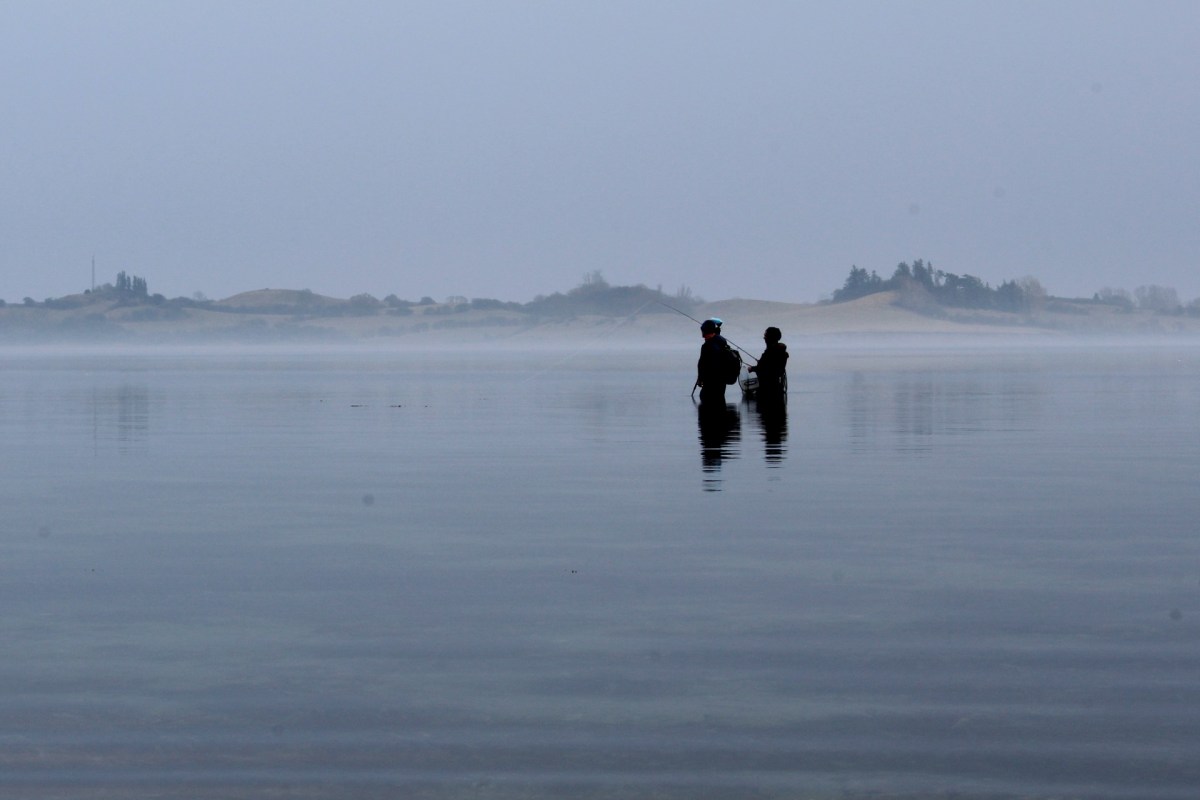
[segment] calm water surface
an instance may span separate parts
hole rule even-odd
[[[295,352],[0,353],[0,636],[0,797],[861,798],[1193,798],[1200,783],[1200,427],[1200,347],[939,350],[860,347],[809,349],[795,342],[786,415],[734,403],[717,415],[699,415],[689,395],[695,354]]]

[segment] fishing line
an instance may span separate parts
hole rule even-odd
[[[702,326],[703,323],[690,315],[671,305],[661,300],[655,300],[660,304],[682,315]],[[749,357],[756,363],[760,360],[751,353],[740,346],[727,337],[721,334],[729,344]]]

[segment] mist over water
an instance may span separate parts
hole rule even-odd
[[[2,635],[7,647],[0,671],[0,794],[35,798],[80,794],[121,797],[751,797],[1182,798],[1194,795],[1200,739],[1200,560],[1193,484],[1200,465],[1200,349],[1193,347],[809,347],[793,342],[787,413],[768,414],[729,389],[727,409],[707,419],[690,398],[695,352],[286,350],[87,353],[0,352]]]

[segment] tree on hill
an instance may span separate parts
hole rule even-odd
[[[638,313],[654,313],[669,311],[663,303],[665,299],[661,290],[651,289],[642,284],[631,286],[611,286],[598,270],[585,275],[583,283],[564,294],[558,293],[548,296],[539,295],[532,302],[525,304],[524,309],[531,314],[542,316],[567,317],[583,314],[591,314],[613,316],[626,316]],[[686,296],[673,298],[672,306],[689,306],[699,300],[691,298],[689,289]]]
[[[886,290],[884,281],[873,270],[870,274],[864,269],[853,266],[841,289],[837,290],[833,293],[833,303],[839,303],[855,299]],[[907,265],[902,265],[907,271]]]
[[[1155,285],[1139,286],[1134,292],[1134,296],[1140,308],[1160,313],[1173,313],[1181,309],[1181,304],[1178,297],[1177,291],[1173,288]]]
[[[1186,308],[1179,298],[1178,292],[1174,288],[1156,285],[1145,285],[1137,287],[1132,293],[1124,289],[1106,287],[1094,293],[1091,302],[1115,307],[1126,312],[1131,312],[1137,309],[1162,314],[1178,314],[1196,307],[1198,301],[1194,301]]]
[[[844,302],[880,292],[896,290],[910,294],[917,293],[926,295],[939,305],[981,309],[991,309],[1015,312],[1028,311],[1031,305],[1032,283],[1007,281],[995,289],[979,278],[968,274],[959,275],[934,269],[932,264],[919,259],[910,265],[904,262],[899,264],[889,279],[884,280],[876,272],[853,266],[841,289],[834,291],[832,303]]]
[[[1130,312],[1136,307],[1132,295],[1126,290],[1117,288],[1105,287],[1093,294],[1093,301],[1101,304],[1115,306],[1123,311]]]
[[[357,315],[370,315],[375,313],[383,307],[383,303],[369,293],[363,293],[351,297],[348,302],[352,312]]]
[[[137,276],[129,276],[123,271],[118,273],[115,286],[117,293],[123,296],[136,297],[141,297],[143,298],[148,296],[148,286],[145,278]]]

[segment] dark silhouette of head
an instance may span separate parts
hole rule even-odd
[[[767,343],[777,343],[781,340],[782,336],[780,329],[774,326],[766,328],[763,337]]]

